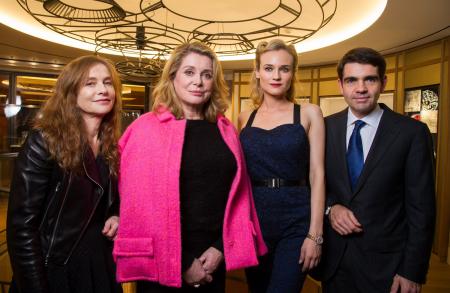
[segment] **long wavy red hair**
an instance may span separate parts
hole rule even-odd
[[[89,147],[85,125],[80,110],[77,105],[77,98],[80,89],[87,79],[90,70],[94,65],[101,64],[105,65],[109,70],[115,92],[115,102],[112,110],[108,114],[104,116],[100,126],[98,136],[100,140],[100,145],[99,154],[102,154],[109,166],[110,174],[116,176],[118,168],[119,156],[117,147],[117,143],[120,136],[121,108],[121,81],[114,67],[110,62],[103,58],[94,55],[80,57],[72,61],[64,67],[57,80],[53,94],[44,105],[35,120],[34,128],[41,130],[47,145],[51,157],[64,169],[70,171],[81,172],[82,168],[83,156]]]

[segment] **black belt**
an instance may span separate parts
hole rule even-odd
[[[262,186],[272,188],[279,188],[285,186],[307,186],[307,184],[306,180],[302,179],[303,180],[287,180],[279,178],[267,178],[269,179],[259,180],[252,180],[252,184],[255,186]]]

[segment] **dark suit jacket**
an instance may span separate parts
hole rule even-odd
[[[425,124],[391,111],[386,105],[379,104],[384,111],[372,145],[367,157],[360,177],[354,191],[351,190],[346,161],[346,139],[347,109],[326,118],[326,173],[327,205],[342,204],[352,211],[363,227],[363,232],[347,236],[341,236],[332,229],[328,219],[325,220],[325,239],[323,263],[324,280],[329,279],[336,270],[346,247],[352,255],[356,256],[355,266],[372,282],[392,282],[395,273],[415,282],[424,283],[426,276],[433,238],[435,221],[434,157],[430,132]]]

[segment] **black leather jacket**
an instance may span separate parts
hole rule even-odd
[[[19,288],[20,292],[31,292],[36,293],[48,291],[47,268],[52,265],[65,265],[69,260],[73,251],[83,235],[102,197],[107,196],[107,205],[105,216],[105,221],[109,216],[118,214],[119,200],[117,190],[117,180],[109,178],[108,190],[104,190],[100,183],[100,178],[93,153],[87,151],[83,163],[85,177],[61,169],[55,161],[51,159],[43,138],[41,132],[35,130],[30,132],[22,150],[18,156],[14,172],[9,200],[7,220],[7,244],[13,270],[14,279]]]

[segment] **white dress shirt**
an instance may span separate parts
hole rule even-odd
[[[352,112],[350,108],[348,108],[347,128],[346,137],[346,145],[348,149],[349,142],[352,132],[354,128],[354,124],[356,120],[363,120],[366,124],[361,128],[360,132],[362,141],[364,157],[364,162],[366,159],[372,144],[379,124],[383,113],[383,108],[382,110],[378,104],[375,109],[371,113],[364,117],[360,119],[355,116]]]

